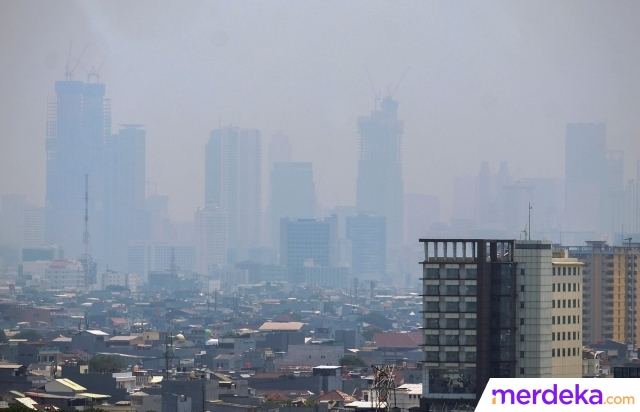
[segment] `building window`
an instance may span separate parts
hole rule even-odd
[[[459,269],[453,269],[449,268],[451,269],[446,269],[446,278],[449,279],[458,279],[459,277]]]
[[[520,289],[522,293],[523,292],[525,291],[525,286],[523,285],[522,284]]]
[[[554,266],[552,273],[555,277],[556,274],[556,269]]]
[[[566,274],[566,267],[563,267],[563,276],[567,275]]]
[[[577,322],[576,321],[576,315],[573,315],[573,323],[579,323]]]
[[[524,325],[525,324],[525,320],[524,318],[520,318],[520,325]]]
[[[573,290],[574,292],[577,291],[577,283],[573,283]]]
[[[453,318],[455,319],[445,319],[445,327],[448,329],[458,329],[460,323],[458,318]]]
[[[576,332],[574,330],[573,335],[573,340],[577,340],[576,336]]]
[[[477,269],[467,269],[466,274],[466,279],[477,279]]]
[[[555,341],[555,333],[552,332],[552,341]]]
[[[573,307],[577,307],[576,304],[576,299],[573,299]]]
[[[556,290],[555,283],[553,283],[552,286],[552,292],[555,292]]]
[[[459,293],[459,287],[456,285],[447,285],[446,288],[446,295],[458,295]]]
[[[446,302],[446,311],[449,312],[459,312],[459,302]]]
[[[524,351],[520,351],[520,358],[524,358],[525,357],[525,353]]]
[[[552,349],[552,357],[555,357],[555,349]]]
[[[552,308],[555,308],[556,304],[555,306],[555,300],[552,300]]]
[[[566,333],[564,332],[562,332],[562,340],[567,340],[565,339],[566,337]]]
[[[562,307],[565,308],[566,308],[566,300],[563,299],[562,302]]]
[[[435,329],[439,328],[439,319],[435,318],[427,318],[426,321],[426,327],[429,329]]]
[[[438,279],[439,277],[439,269],[437,268],[427,268],[426,271],[425,278],[430,279]]]
[[[435,351],[427,351],[426,354],[426,361],[429,362],[429,361],[434,362],[438,362],[439,360],[439,352]]]
[[[458,352],[446,352],[445,360],[449,362],[457,362],[459,359]]]
[[[522,343],[525,339],[525,337],[522,333],[520,336],[520,341],[522,341]]]
[[[524,301],[521,301],[520,304],[520,308],[524,308],[525,306],[525,305]]]
[[[563,283],[562,286],[562,291],[565,292],[566,290],[566,283]]]
[[[565,324],[566,322],[566,316],[563,316],[562,319],[562,324]]]
[[[525,371],[524,373],[524,368],[520,368],[520,374],[523,375],[524,375]]]
[[[562,356],[565,357],[566,356],[565,349],[564,347],[562,350]]]
[[[555,316],[552,316],[552,324],[555,324]]]
[[[426,295],[439,295],[439,286],[437,285],[426,285]]]
[[[439,343],[439,336],[437,335],[426,335],[425,342],[425,344],[430,345],[438,345]]]

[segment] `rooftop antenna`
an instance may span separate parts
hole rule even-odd
[[[372,80],[370,73],[365,63],[365,69],[372,89],[374,96],[374,110],[377,110],[378,105],[378,101],[381,100],[380,96],[380,92],[377,91]]]
[[[173,350],[173,337],[170,329],[169,329],[165,338],[165,349],[164,354],[166,371],[165,371],[167,381],[169,378],[170,368],[173,358],[174,353]]]
[[[529,201],[528,214],[528,236],[529,236],[528,240],[531,240],[531,212],[532,206],[531,208],[531,204]]]

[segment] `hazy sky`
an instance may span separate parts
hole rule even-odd
[[[189,220],[204,200],[204,148],[210,131],[221,123],[261,129],[264,155],[272,135],[280,130],[291,137],[295,161],[313,161],[318,198],[326,206],[355,203],[358,140],[356,118],[370,113],[374,98],[364,65],[368,66],[377,90],[393,89],[407,67],[409,71],[394,96],[400,103],[399,117],[405,121],[404,148],[405,191],[441,196],[447,210],[453,176],[465,173],[476,174],[482,160],[489,160],[496,171],[499,160],[508,159],[515,177],[562,176],[564,172],[564,135],[566,122],[607,121],[609,148],[625,150],[626,171],[631,178],[640,154],[640,1],[510,1],[478,2],[266,1],[262,2],[90,1],[1,1],[0,8],[0,193],[26,193],[32,203],[44,205],[46,101],[54,92],[54,80],[62,80],[70,39],[76,56],[90,43],[80,64],[87,70],[104,62],[100,76],[112,101],[113,132],[119,123],[147,124],[147,175],[157,182],[158,193],[170,195],[170,215],[179,220]],[[74,78],[86,80],[86,72],[78,66]]]

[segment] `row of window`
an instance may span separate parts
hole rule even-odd
[[[553,285],[552,283],[552,291],[555,292],[563,292],[580,291],[580,284],[578,283],[557,283],[559,284],[554,283]]]
[[[442,361],[449,362],[476,362],[477,357],[476,352],[444,352],[444,358]],[[440,352],[436,351],[425,351],[425,360],[428,362],[437,362],[441,361]]]
[[[461,320],[465,321],[460,323],[461,319],[455,318],[440,319],[436,318],[426,318],[426,329],[440,329],[438,328],[446,329],[476,329],[477,325],[477,318],[463,319]]]
[[[426,272],[424,275],[426,279],[460,279],[460,270],[456,268],[447,268],[442,272],[442,276],[439,268],[426,268]],[[477,279],[477,269],[466,269],[465,279]]]
[[[556,333],[552,332],[552,341],[569,340],[580,340],[580,332],[572,331],[574,332],[558,332]]]
[[[464,302],[465,306],[464,310],[460,310],[460,302],[443,302],[445,303],[443,312],[469,312],[473,313],[477,312],[477,302]],[[425,302],[425,312],[440,312],[440,302]]]
[[[578,275],[578,268],[576,267],[561,267],[563,268],[558,267],[558,268],[554,267],[553,270],[553,275],[563,276],[570,275]]]
[[[580,299],[574,299],[572,300],[569,299],[565,300],[557,300],[556,304],[556,300],[552,300],[552,308],[573,308],[580,307]]]
[[[447,296],[470,295],[474,296],[477,295],[477,285],[447,285],[441,290],[439,285],[426,285],[425,290],[425,295],[437,296],[440,295]]]
[[[580,349],[581,348],[572,348],[552,349],[552,357],[557,357],[576,356],[581,356]]]
[[[578,315],[574,315],[572,316],[552,316],[552,324],[575,324],[580,323],[580,316]]]
[[[466,345],[477,345],[477,335],[461,335],[465,338],[460,339],[460,335],[425,335],[425,345],[443,345],[456,346],[461,344]]]

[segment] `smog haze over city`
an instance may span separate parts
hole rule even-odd
[[[640,1],[137,1],[0,0],[0,407],[12,411],[37,409],[148,412],[293,412],[299,407],[311,412],[471,412],[482,407],[497,378],[640,378],[640,328],[638,270],[640,251]],[[493,390],[492,402],[529,401],[527,379]],[[636,398],[596,386],[608,394],[606,404],[633,404]],[[566,405],[563,385],[544,381],[543,401],[549,393]]]
[[[367,116],[373,108],[375,95],[367,75],[367,67],[376,91],[384,97],[390,88],[399,104],[398,115],[405,123],[402,152],[405,192],[440,196],[443,221],[450,218],[453,177],[462,174],[476,175],[484,159],[497,171],[499,161],[506,160],[514,177],[564,177],[564,132],[567,122],[606,122],[608,147],[625,150],[626,174],[633,177],[640,150],[638,143],[640,85],[637,79],[640,62],[639,28],[636,22],[640,6],[633,1],[617,2],[401,2],[148,2],[104,1],[70,2],[4,1],[0,20],[0,72],[2,76],[0,193],[26,193],[31,204],[44,206],[45,170],[45,130],[47,98],[55,95],[54,81],[63,79],[70,41],[75,59],[89,44],[73,75],[83,81],[91,67],[101,68],[100,81],[106,83],[106,96],[112,100],[112,124],[139,123],[147,126],[147,179],[156,180],[158,193],[170,196],[169,213],[177,221],[191,220],[195,209],[204,204],[204,148],[211,130],[221,125],[258,128],[263,138],[263,210],[267,208],[266,146],[277,131],[290,136],[294,160],[313,162],[318,201],[325,207],[355,204],[358,147],[357,116]]]

